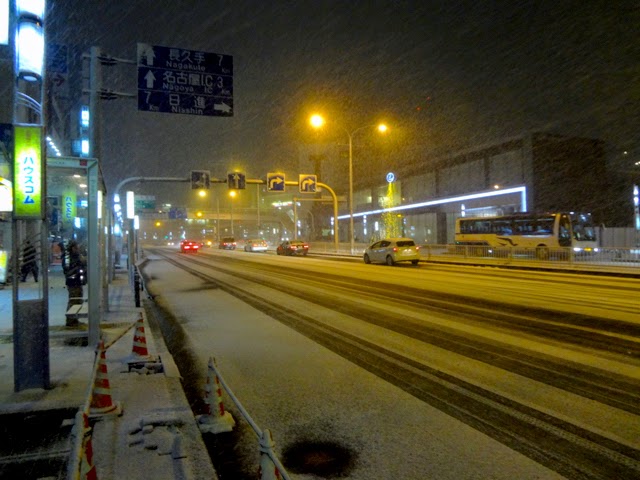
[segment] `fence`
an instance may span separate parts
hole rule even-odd
[[[261,455],[260,465],[261,477],[262,480],[283,478],[285,480],[291,480],[284,467],[273,451],[275,445],[272,439],[270,431],[266,429],[261,430],[237,398],[224,380],[216,366],[213,358],[209,358],[208,371],[216,376],[216,380],[209,382],[210,387],[218,383],[222,386],[247,422],[252,428],[256,434],[259,440],[259,448]],[[222,407],[218,413],[224,415]],[[226,431],[226,429],[222,429],[218,431]]]
[[[465,264],[479,264],[520,266],[559,269],[565,269],[633,274],[640,275],[640,248],[618,247],[610,247],[600,248],[587,252],[577,252],[570,248],[538,248],[492,247],[480,245],[473,245],[429,244],[420,246],[421,257],[423,261],[430,262]],[[337,254],[332,243],[319,242],[310,244],[309,254],[320,254],[350,256],[361,258],[367,245],[358,243],[352,256],[348,244],[340,244]]]

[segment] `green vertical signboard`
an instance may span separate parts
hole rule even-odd
[[[77,216],[77,196],[76,191],[74,185],[65,189],[63,193],[62,200],[62,218],[63,228],[71,231],[74,226],[75,217]]]
[[[43,190],[42,127],[14,125],[14,218],[23,219],[43,219],[43,214],[42,196]]]

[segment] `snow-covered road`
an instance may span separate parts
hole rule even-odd
[[[564,439],[572,446],[584,442],[581,428],[602,435],[621,449],[639,453],[640,422],[636,409],[590,392],[588,384],[563,388],[547,371],[569,369],[615,377],[631,390],[640,385],[638,357],[598,346],[590,334],[638,350],[638,281],[556,274],[424,266],[394,268],[324,260],[205,250],[202,254],[189,257],[165,250],[171,260],[185,262],[191,274],[159,256],[151,255],[144,269],[149,289],[164,306],[170,308],[186,336],[204,378],[208,358],[214,355],[227,382],[261,428],[271,429],[281,455],[302,444],[339,446],[347,455],[339,473],[355,479],[386,478],[418,479],[433,478],[558,478],[570,476],[573,468],[595,475],[599,467],[570,457],[547,458],[552,445],[545,445],[544,437]],[[241,426],[239,456],[246,466],[257,459],[257,443],[248,428]],[[622,463],[623,472],[639,472],[638,457],[618,459],[615,452],[601,453],[607,469]],[[524,439],[520,428],[540,429],[542,433]],[[309,473],[297,474],[295,478],[322,478]],[[512,319],[523,328],[505,325],[505,319]],[[549,415],[556,420],[553,428],[544,418]],[[250,306],[237,297],[251,301],[263,311]],[[486,353],[470,353],[467,344]],[[602,445],[579,445],[587,451]],[[541,314],[539,308],[549,308],[553,313]],[[511,305],[502,310],[493,307],[500,304]],[[524,368],[532,363],[536,372]]]

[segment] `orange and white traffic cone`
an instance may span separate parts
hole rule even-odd
[[[279,470],[270,457],[269,453],[273,454],[273,449],[275,446],[270,430],[264,429],[259,440],[260,458],[260,464],[258,474],[260,480],[281,480],[282,478]]]
[[[132,356],[141,357],[150,357],[147,347],[146,339],[143,316],[142,313],[139,313],[139,317],[136,323],[136,325],[133,339]]]
[[[231,413],[225,410],[222,400],[222,392],[219,379],[215,372],[213,365],[213,359],[209,359],[207,381],[205,388],[205,402],[207,406],[207,413],[197,416],[197,419],[200,430],[204,433],[214,433],[231,432],[236,423]]]
[[[99,362],[93,387],[89,412],[90,416],[93,417],[111,414],[115,414],[120,415],[122,412],[122,408],[119,402],[114,403],[111,396],[106,360],[104,341],[101,339],[96,354],[99,355]]]
[[[82,454],[80,468],[81,479],[92,480],[97,480],[97,474],[93,459],[92,433],[92,429],[89,424],[89,417],[83,411],[82,416],[83,437],[82,448]]]

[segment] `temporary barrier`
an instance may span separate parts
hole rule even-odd
[[[136,323],[133,339],[132,355],[139,357],[150,357],[147,347],[143,316],[142,313],[139,313],[139,317]]]
[[[273,451],[275,445],[269,430],[261,430],[254,421],[230,389],[219,372],[212,356],[209,361],[209,375],[213,372],[218,383],[222,386],[243,416],[253,429],[259,439],[260,459],[260,466],[259,470],[260,480],[291,480],[284,467]]]
[[[148,350],[144,324],[144,318],[142,312],[139,312],[139,316],[135,324],[135,329],[133,339],[132,354],[127,362],[130,373],[133,370],[140,371],[143,369],[148,372],[162,372],[163,368],[160,357],[151,355]]]
[[[68,463],[67,480],[98,480],[97,472],[93,459],[93,455],[92,428],[89,423],[89,419],[85,411],[82,408],[76,413],[74,426],[72,430],[73,444],[72,454]]]
[[[78,433],[83,438],[82,445],[82,460],[80,466],[80,474],[82,479],[91,480],[97,480],[97,474],[93,459],[92,429],[89,424],[89,418],[85,412],[82,412],[82,424],[83,431]]]
[[[114,414],[121,415],[122,409],[120,402],[113,402],[111,395],[105,352],[104,341],[100,340],[96,354],[99,355],[99,360],[98,367],[96,371],[94,385],[91,397],[89,412],[90,417]]]
[[[270,430],[264,429],[259,439],[260,459],[259,473],[258,474],[260,480],[281,480],[282,478],[277,466],[274,463],[271,457],[275,444],[272,438]]]
[[[213,367],[213,359],[210,359],[208,367],[207,380],[205,387],[205,401],[207,412],[197,417],[198,424],[200,429],[203,433],[219,433],[232,431],[235,425],[235,421],[230,412],[225,411],[222,399],[222,393],[218,376],[217,376]]]
[[[135,322],[106,346],[102,338],[98,344],[91,376],[85,401],[76,414],[73,431],[74,438],[72,451],[68,463],[67,480],[98,480],[96,468],[93,462],[93,454],[92,429],[89,423],[89,417],[98,417],[110,414],[122,414],[122,408],[120,403],[114,403],[111,397],[105,351],[131,329]]]

